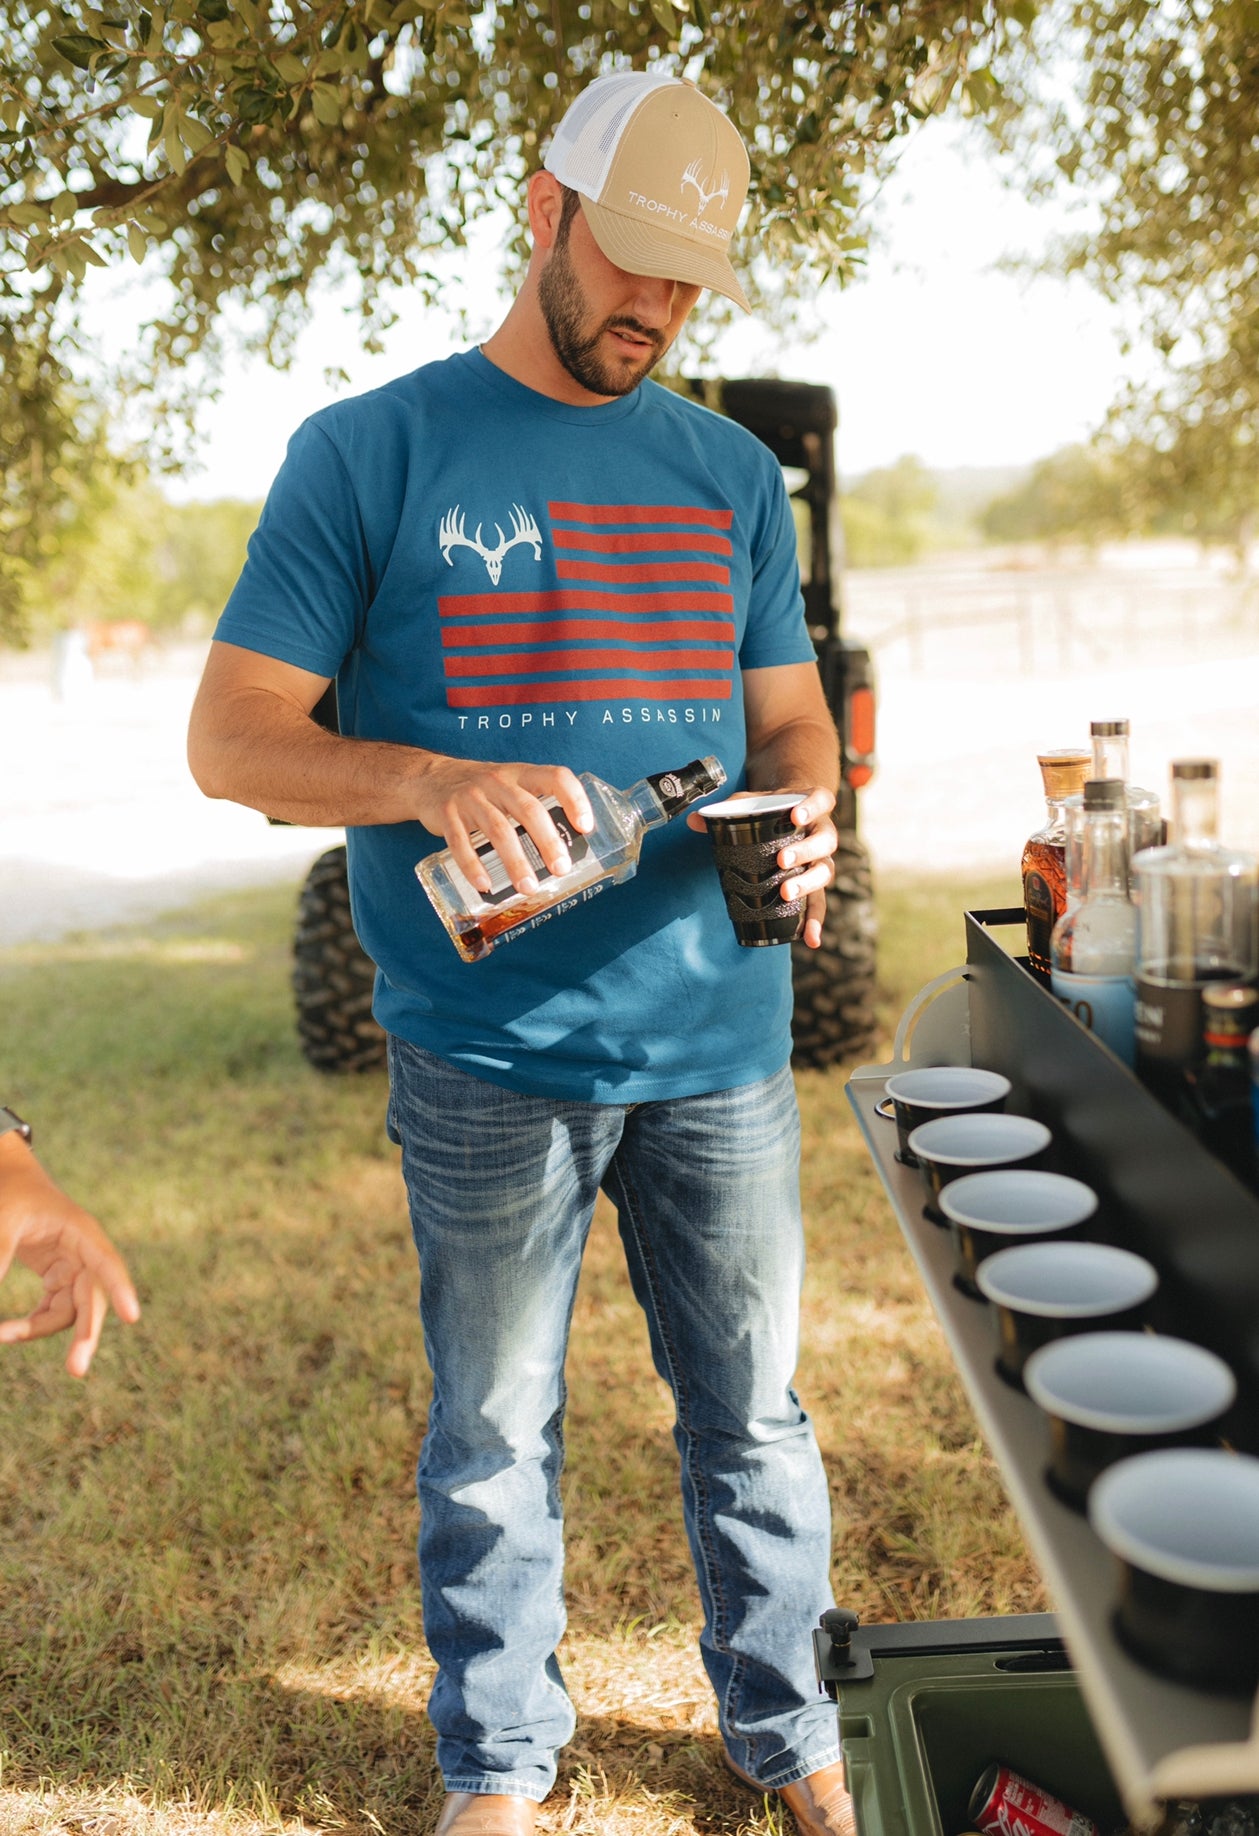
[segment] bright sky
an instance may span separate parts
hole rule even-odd
[[[929,123],[911,142],[873,217],[881,239],[862,282],[832,296],[823,309],[828,330],[816,344],[786,347],[753,324],[735,328],[719,353],[725,373],[796,375],[833,384],[840,406],[839,467],[849,477],[911,452],[938,468],[1029,462],[1090,434],[1116,394],[1121,371],[1119,315],[1082,282],[1019,277],[997,271],[1003,256],[1038,254],[1055,226],[1049,214],[1005,188],[986,149],[964,125]],[[323,372],[337,363],[350,373],[352,390],[367,389],[460,346],[458,334],[435,314],[403,316],[382,357],[368,358],[357,349],[354,320],[326,303],[303,336],[296,365],[285,374],[238,362],[202,421],[202,467],[171,491],[181,497],[262,497],[282,459],[288,435],[304,417],[333,398]],[[501,310],[486,296],[482,332],[491,329]]]

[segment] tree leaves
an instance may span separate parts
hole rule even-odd
[[[901,138],[975,69],[993,69],[1006,18],[1035,0],[934,0],[827,8],[793,0],[535,0],[489,9],[451,0],[181,0],[114,8],[87,0],[6,0],[0,11],[0,327],[20,349],[45,349],[56,325],[74,327],[86,271],[101,262],[146,263],[169,279],[170,301],[113,375],[115,391],[149,391],[154,424],[197,385],[190,361],[214,362],[221,311],[230,300],[251,302],[255,345],[282,360],[319,281],[330,276],[356,292],[365,341],[371,342],[395,291],[420,304],[438,292],[437,250],[461,246],[478,216],[516,212],[504,235],[504,266],[521,262],[521,186],[570,96],[597,71],[631,66],[691,75],[730,112],[753,151],[753,189],[739,242],[764,314],[789,314],[806,281],[854,273],[865,242],[859,207],[874,192]],[[40,464],[76,464],[75,415],[51,417]],[[65,386],[36,365],[32,388]],[[3,476],[6,490],[25,491],[19,466]],[[993,92],[972,87],[981,108]]]
[[[1087,203],[1087,228],[1064,239],[1056,260],[1063,271],[1083,274],[1109,296],[1139,303],[1146,342],[1167,361],[1164,382],[1132,390],[1119,402],[1110,435],[1163,459],[1134,469],[1132,489],[1145,492],[1145,512],[1152,517],[1192,488],[1203,502],[1259,507],[1259,386],[1255,364],[1259,334],[1254,302],[1259,234],[1259,8],[1254,0],[1151,6],[1144,0],[1058,0],[1042,17],[1035,41],[1047,50],[1056,32],[1087,52],[1075,60],[1011,65],[994,123],[1034,194],[1069,189]]]
[[[79,69],[86,70],[91,68],[93,57],[110,49],[104,40],[82,32],[72,32],[55,37],[52,41],[53,48],[65,59]]]

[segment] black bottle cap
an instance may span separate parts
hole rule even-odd
[[[1084,785],[1083,806],[1086,811],[1121,810],[1126,809],[1126,788],[1123,782],[1117,779],[1089,779]]]
[[[726,783],[726,773],[718,760],[712,755],[691,762],[678,769],[648,776],[647,781],[668,815],[673,816]]]

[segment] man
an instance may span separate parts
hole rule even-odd
[[[347,825],[356,928],[378,971],[375,1011],[390,1035],[390,1131],[403,1148],[434,1393],[419,1470],[424,1626],[439,1668],[429,1707],[447,1794],[439,1836],[528,1836],[575,1721],[555,1656],[563,1629],[561,1497],[565,1343],[582,1251],[598,1188],[612,1196],[657,1366],[675,1394],[684,1512],[705,1611],[701,1642],[731,1766],[750,1784],[779,1790],[811,1836],[838,1831],[849,1813],[833,1713],[812,1682],[810,1628],[828,1603],[829,1499],[811,1427],[792,1389],[801,1269],[797,1119],[789,1071],[790,951],[736,946],[698,815],[649,836],[637,877],[465,965],[417,888],[414,863],[444,842],[474,887],[491,890],[475,841],[479,830],[523,894],[571,864],[547,803],[562,807],[575,851],[592,822],[580,769],[620,785],[715,752],[734,787],[798,793],[783,899],[806,899],[805,941],[817,946],[832,867],[837,745],[801,614],[793,525],[778,466],[747,432],[646,381],[707,284],[745,304],[727,253],[749,178],[747,153],[728,119],[690,84],[624,72],[596,80],[571,106],[527,192],[533,254],[518,297],[487,344],[316,416],[295,435],[214,644],[192,719],[189,758],[201,788],[294,821]],[[335,675],[342,737],[313,724],[309,712]]]
[[[0,1321],[0,1345],[24,1342],[74,1328],[65,1367],[73,1377],[84,1378],[93,1360],[109,1303],[122,1320],[133,1324],[140,1316],[140,1306],[125,1266],[95,1218],[72,1201],[43,1170],[30,1147],[31,1128],[10,1109],[0,1105],[0,1281],[16,1259],[43,1280],[44,1295],[27,1316]]]

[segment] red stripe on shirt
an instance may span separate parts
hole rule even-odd
[[[552,676],[558,671],[600,668],[611,669],[664,671],[672,668],[730,670],[733,663],[732,649],[678,651],[672,650],[654,651],[631,648],[595,649],[495,654],[482,652],[468,656],[448,656],[443,664],[446,678],[494,675],[519,675],[530,674]]]
[[[705,509],[697,506],[588,504],[560,501],[548,501],[548,513],[554,519],[600,524],[657,522],[705,526],[729,530],[733,520],[733,511],[729,509]]]
[[[632,701],[698,699],[722,701],[732,698],[730,680],[697,679],[666,682],[646,682],[632,677],[627,679],[527,684],[451,686],[446,691],[447,704],[452,707],[473,707],[613,699]]]
[[[562,580],[598,581],[609,584],[708,580],[716,586],[729,586],[731,570],[717,562],[610,563],[605,564],[584,560],[561,560],[556,563],[557,576]]]
[[[626,613],[637,611],[710,611],[732,615],[734,609],[732,595],[716,591],[611,593],[570,588],[532,592],[462,594],[439,596],[438,605],[441,617],[484,616],[512,613],[545,613],[559,611],[608,611]]]
[[[623,532],[608,534],[593,531],[552,529],[552,539],[555,549],[579,550],[603,553],[635,553],[681,550],[729,556],[733,551],[732,542],[724,535],[671,530],[651,533]]]
[[[589,620],[566,619],[550,621],[525,621],[475,625],[449,625],[442,631],[442,645],[447,649],[496,644],[556,642],[599,639],[638,640],[644,643],[693,640],[734,642],[735,630],[733,623],[723,620],[641,622],[630,620]]]

